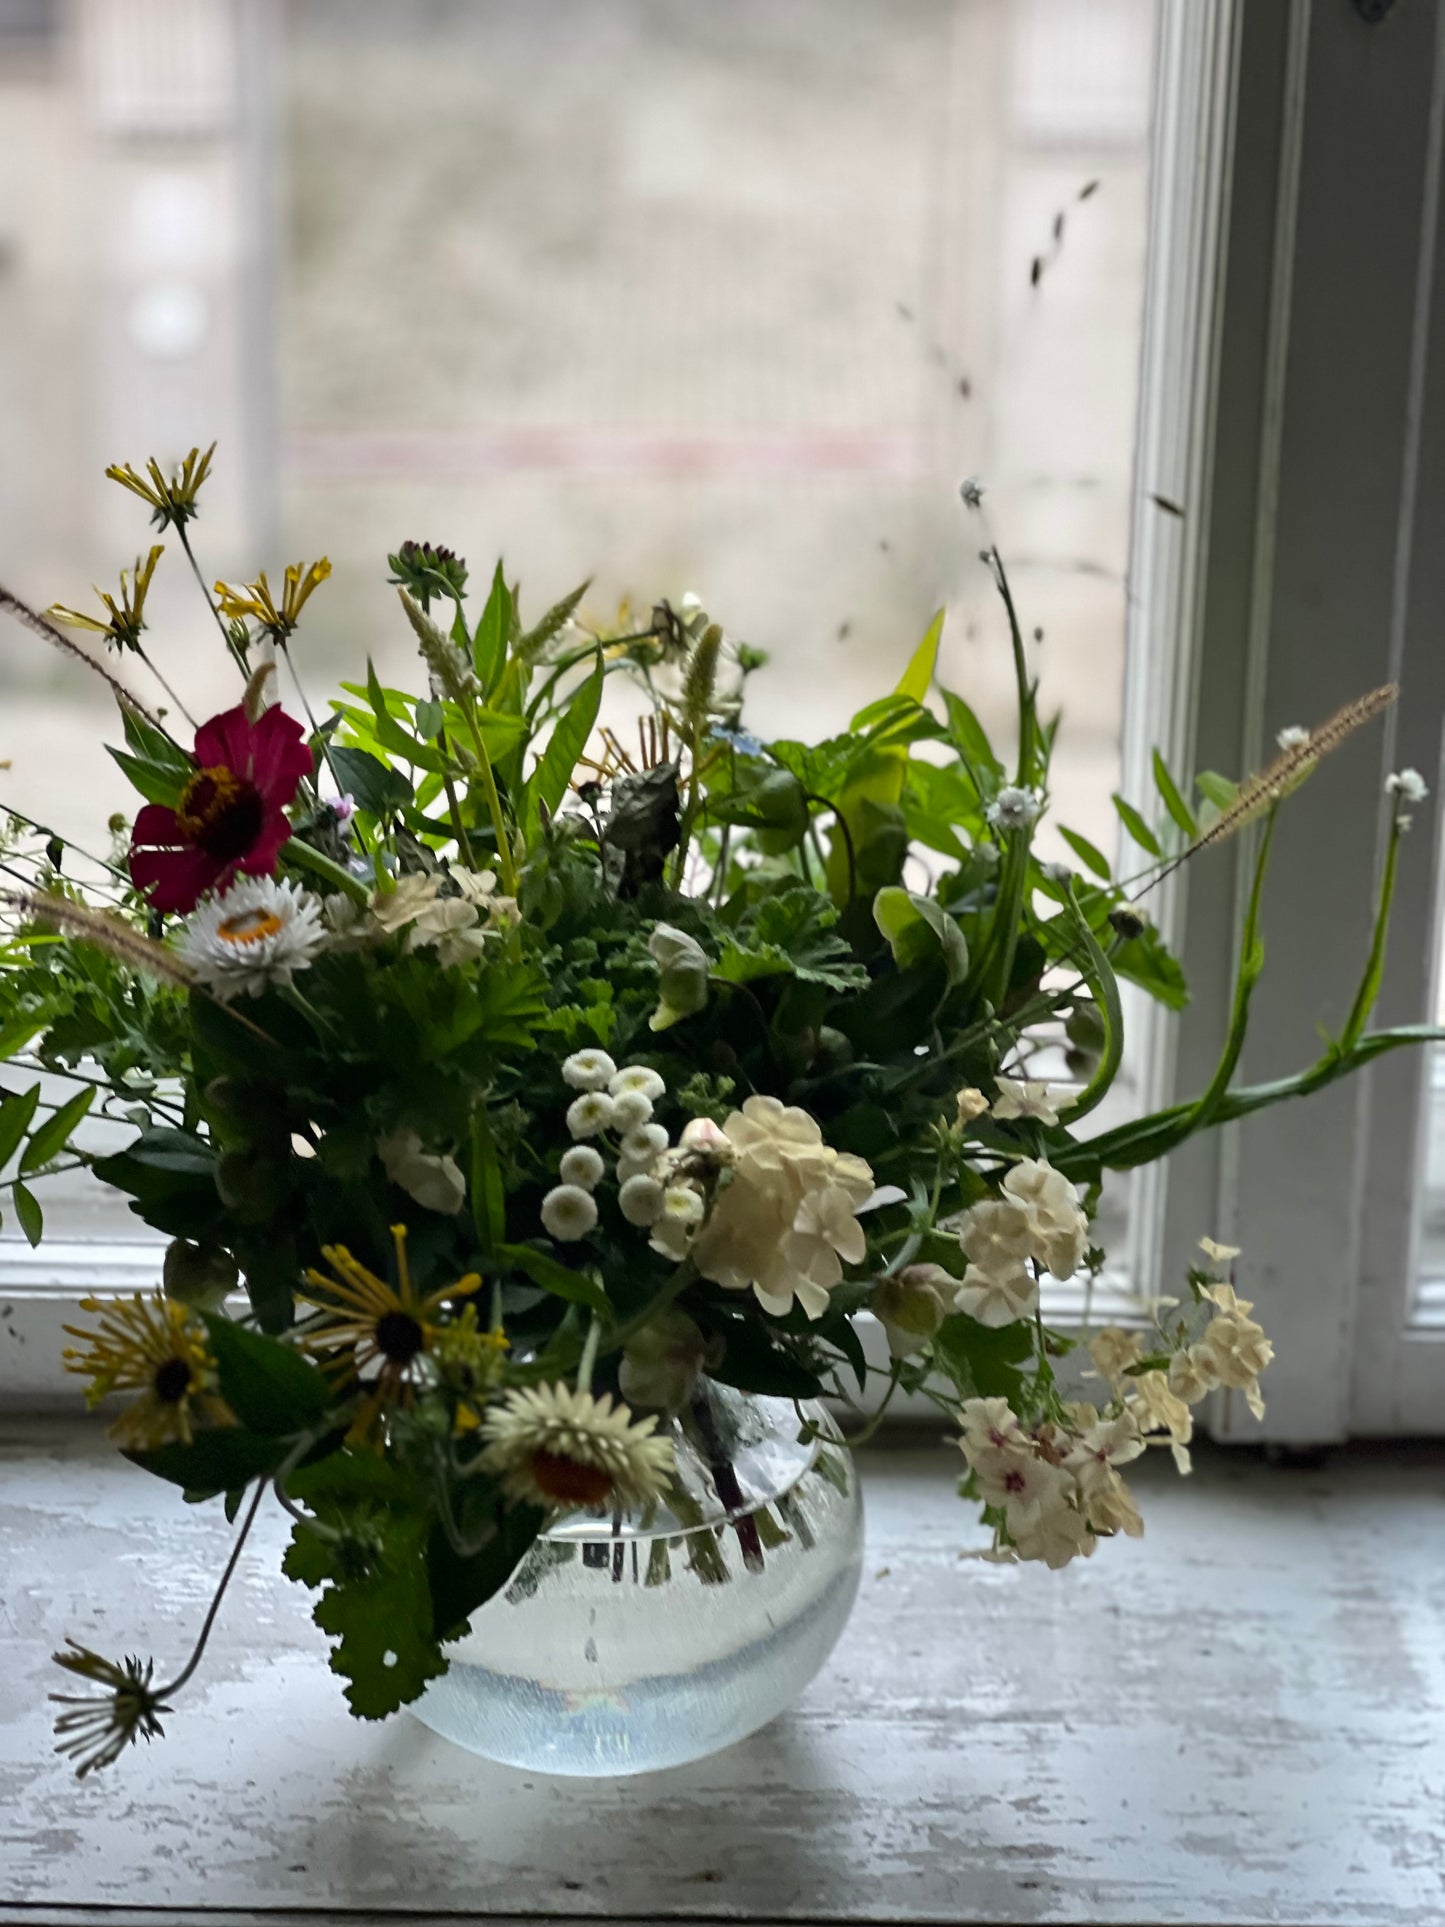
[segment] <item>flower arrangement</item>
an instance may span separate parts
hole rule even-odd
[[[426,673],[418,694],[384,686],[371,666],[321,721],[290,716],[277,689],[326,561],[286,569],[279,604],[266,579],[207,591],[189,539],[212,453],[193,451],[178,472],[110,470],[182,544],[238,678],[235,706],[183,731],[179,697],[155,712],[59,625],[76,625],[147,668],[145,602],[162,544],[101,601],[105,616],[4,607],[111,684],[125,742],[111,751],[142,804],[92,856],[15,810],[3,850],[0,1052],[15,1068],[0,1098],[0,1165],[13,1214],[33,1243],[44,1231],[36,1181],[81,1164],[170,1240],[154,1295],[92,1300],[66,1359],[94,1402],[123,1398],[113,1436],[132,1461],[249,1526],[269,1492],[294,1520],[285,1571],[311,1589],[355,1714],[388,1715],[447,1668],[446,1649],[559,1511],[645,1511],[669,1498],[675,1438],[707,1381],[782,1399],[852,1401],[882,1372],[869,1430],[899,1389],[932,1401],[957,1433],[963,1496],[980,1506],[994,1556],[1060,1566],[1142,1526],[1124,1469],[1153,1445],[1187,1468],[1194,1407],[1226,1387],[1257,1412],[1271,1345],[1233,1281],[1237,1252],[1205,1240],[1183,1301],[1156,1299],[1147,1326],[1070,1338],[1047,1323],[1040,1285],[1101,1269],[1089,1227],[1105,1177],[1165,1156],[1193,1133],[1322,1086],[1422,1032],[1370,1031],[1401,835],[1424,786],[1412,771],[1391,779],[1392,826],[1373,933],[1349,1019],[1313,1066],[1256,1090],[1232,1082],[1262,954],[1261,899],[1275,811],[1319,761],[1393,696],[1377,690],[1315,728],[1284,731],[1277,759],[1243,783],[1200,775],[1198,809],[1156,758],[1162,829],[1120,805],[1149,867],[1127,883],[1085,838],[1061,831],[1078,869],[1038,856],[1056,722],[1044,720],[1001,558],[988,549],[1017,668],[1017,753],[1006,766],[963,697],[936,684],[940,614],[899,681],[836,738],[759,742],[743,724],[746,681],[763,663],[689,599],[606,629],[583,621],[580,589],[529,626],[499,565],[477,611],[465,563],[449,549],[404,542],[390,573]],[[1090,1135],[1124,1052],[1122,980],[1177,1009],[1184,978],[1140,900],[1167,868],[1241,832],[1257,840],[1233,1009],[1216,1074],[1200,1097]],[[214,1611],[175,1679],[74,1646],[58,1661],[94,1691],[61,1698],[60,1743],[85,1774],[153,1733],[199,1661]],[[642,708],[635,751],[600,720],[609,681],[630,683]],[[91,1110],[132,1126],[119,1152],[86,1148]],[[858,1330],[870,1318],[887,1333],[889,1364],[870,1364]]]

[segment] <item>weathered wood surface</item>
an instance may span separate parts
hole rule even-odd
[[[663,1776],[583,1784],[521,1774],[477,1762],[405,1717],[380,1727],[351,1722],[301,1592],[276,1573],[279,1517],[249,1547],[198,1684],[179,1704],[166,1738],[79,1787],[49,1749],[50,1652],[67,1632],[108,1652],[153,1651],[163,1667],[185,1650],[230,1537],[216,1505],[194,1510],[114,1457],[94,1430],[21,1420],[0,1437],[0,1921],[248,1921],[254,1908],[276,1927],[294,1915],[664,1917],[965,1922],[1273,1922],[1395,1927],[1445,1919],[1445,1458],[1424,1451],[1355,1456],[1306,1474],[1216,1454],[1186,1483],[1156,1464],[1141,1482],[1150,1534],[1059,1575],[959,1560],[968,1518],[950,1492],[957,1459],[939,1443],[868,1454],[869,1556],[862,1598],[835,1660],[792,1713],[725,1755]]]

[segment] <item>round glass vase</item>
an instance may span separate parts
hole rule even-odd
[[[471,1632],[447,1648],[450,1665],[412,1710],[435,1732],[486,1758],[530,1770],[570,1776],[617,1776],[666,1768],[715,1752],[761,1727],[790,1704],[820,1669],[845,1626],[859,1583],[863,1546],[862,1501],[853,1458],[821,1406],[755,1397],[704,1380],[681,1418],[672,1422],[679,1476],[672,1501],[646,1516],[578,1514],[559,1517],[537,1540],[506,1588],[470,1616]]]

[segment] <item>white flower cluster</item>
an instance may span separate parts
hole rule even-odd
[[[1026,829],[1036,821],[1043,809],[1043,800],[1039,793],[1031,789],[1017,786],[1004,786],[985,810],[986,821],[993,827],[1007,831]]]
[[[475,959],[493,934],[520,919],[515,899],[497,894],[497,877],[493,871],[478,872],[452,865],[446,874],[404,874],[390,890],[374,892],[368,905],[377,930],[390,936],[405,929],[407,951],[434,948],[444,969]],[[448,878],[460,894],[440,894]]]
[[[957,1092],[957,1124],[963,1128],[980,1116],[990,1114],[999,1121],[1034,1120],[1050,1128],[1059,1124],[1059,1110],[1049,1100],[1049,1086],[1046,1082],[1020,1081],[1001,1076],[997,1080],[998,1094],[992,1104],[977,1087],[968,1086]]]
[[[695,1120],[684,1129],[678,1147],[672,1148],[667,1130],[653,1120],[655,1102],[666,1093],[665,1080],[652,1068],[637,1063],[619,1068],[605,1049],[589,1048],[570,1055],[562,1065],[563,1080],[578,1093],[565,1115],[573,1146],[563,1157],[559,1171],[560,1183],[547,1193],[542,1205],[543,1227],[560,1242],[576,1242],[595,1228],[599,1216],[593,1192],[606,1173],[606,1159],[588,1140],[609,1137],[614,1141],[620,1209],[629,1223],[651,1231],[650,1246],[673,1260],[681,1260],[706,1212],[705,1194],[692,1173],[708,1134],[717,1129],[705,1120]]]
[[[1003,1181],[1003,1196],[984,1200],[965,1212],[958,1235],[967,1266],[954,1296],[954,1306],[988,1327],[998,1327],[1032,1315],[1037,1305],[1037,1268],[1041,1267],[1063,1281],[1075,1275],[1087,1249],[1087,1219],[1073,1184],[1045,1161],[1026,1159],[1013,1167]]]
[[[1428,797],[1428,789],[1421,774],[1413,768],[1407,768],[1386,777],[1385,794],[1396,799],[1396,822],[1401,832],[1411,828],[1413,817],[1409,812],[1401,808],[1401,804],[1416,805]]]
[[[874,1192],[873,1173],[865,1160],[825,1144],[819,1125],[807,1112],[770,1096],[754,1096],[729,1116],[720,1133],[731,1149],[731,1173],[692,1252],[700,1273],[728,1289],[752,1290],[765,1310],[782,1316],[796,1299],[811,1319],[826,1311],[829,1292],[842,1280],[842,1262],[860,1263],[866,1254],[866,1237],[855,1213]]]
[[[959,1443],[984,1503],[1003,1512],[1009,1547],[1020,1560],[1041,1561],[1055,1570],[1094,1551],[1098,1533],[1140,1536],[1144,1527],[1119,1469],[1146,1449],[1134,1416],[1128,1409],[1104,1418],[1090,1404],[1068,1407],[1069,1428],[1047,1423],[1028,1431],[1004,1398],[966,1400],[959,1413],[964,1435]]]
[[[1131,1412],[1142,1435],[1166,1435],[1179,1471],[1190,1471],[1189,1447],[1193,1423],[1191,1408],[1219,1387],[1241,1391],[1253,1417],[1263,1418],[1265,1407],[1258,1381],[1275,1353],[1261,1325],[1252,1316],[1254,1302],[1238,1298],[1231,1283],[1215,1282],[1200,1286],[1200,1302],[1212,1312],[1198,1339],[1176,1345],[1168,1367],[1129,1375],[1145,1354],[1141,1334],[1112,1327],[1099,1331],[1089,1345],[1090,1355],[1095,1368]],[[1239,1256],[1238,1250],[1205,1240],[1200,1244],[1213,1262],[1228,1262]]]

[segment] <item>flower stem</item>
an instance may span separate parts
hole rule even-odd
[[[208,1611],[190,1659],[179,1675],[172,1681],[158,1690],[155,1697],[159,1700],[169,1699],[183,1687],[194,1674],[202,1658],[223,1599],[267,1488],[267,1481],[261,1480],[258,1485]],[[292,1455],[295,1460],[315,1441],[308,1437],[300,1452]],[[280,1481],[291,1468],[289,1464],[276,1475]]]
[[[174,524],[177,534],[199,586],[216,623],[228,652],[245,680],[249,681],[249,672],[243,655],[233,640],[231,635],[200,569],[182,521]]]
[[[497,844],[498,858],[504,893],[515,898],[517,885],[516,869],[492,766],[473,710],[469,705],[464,711],[478,760],[484,790]]]

